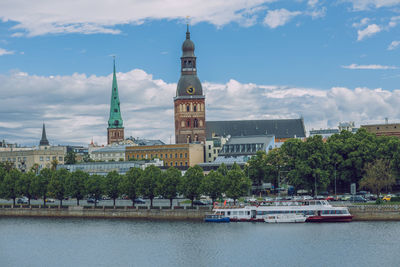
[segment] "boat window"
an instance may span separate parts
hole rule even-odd
[[[239,211],[239,215],[244,215],[244,211]]]
[[[248,210],[247,215],[250,215],[250,211],[249,212]]]
[[[221,215],[225,215],[225,212],[223,211],[220,212]]]
[[[230,215],[231,212],[229,211],[228,210],[227,215]]]
[[[236,211],[232,211],[232,215],[237,215],[239,213]]]

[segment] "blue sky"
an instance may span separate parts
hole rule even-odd
[[[3,0],[0,4],[0,139],[26,144],[35,144],[40,137],[41,123],[46,122],[50,141],[57,143],[86,144],[92,139],[105,144],[111,82],[112,56],[116,54],[122,113],[127,135],[161,139],[167,142],[173,133],[173,118],[172,101],[179,76],[179,59],[186,29],[185,22],[188,15],[198,60],[198,73],[206,94],[207,120],[228,119],[259,119],[304,117],[307,130],[314,128],[336,127],[340,121],[355,121],[356,125],[381,122],[387,117],[393,122],[400,120],[400,112],[396,109],[400,94],[400,0],[266,0],[160,1],[120,1],[118,5],[109,1],[78,0],[61,3],[54,1]]]

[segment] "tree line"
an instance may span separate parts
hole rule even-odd
[[[125,196],[132,201],[132,207],[135,203],[135,199],[139,197],[149,198],[151,207],[153,206],[153,200],[157,195],[169,200],[172,208],[172,201],[180,194],[191,200],[197,199],[202,195],[207,195],[214,201],[221,198],[223,194],[235,201],[242,196],[247,195],[251,186],[251,181],[236,163],[229,170],[223,163],[217,170],[204,175],[202,168],[198,166],[190,167],[183,176],[179,170],[173,167],[164,171],[152,165],[147,167],[143,170],[138,168],[131,168],[127,173],[122,175],[115,171],[110,172],[105,176],[95,174],[91,175],[80,170],[70,172],[64,168],[58,170],[45,168],[36,173],[34,168],[28,172],[23,173],[16,169],[10,163],[0,163],[0,197],[13,200],[14,206],[16,198],[23,196],[27,197],[29,206],[32,198],[42,198],[45,206],[47,197],[52,197],[60,201],[60,206],[66,197],[75,198],[79,207],[79,201],[87,197],[95,198],[95,203],[105,195],[112,199],[114,207],[117,198]]]
[[[273,149],[269,153],[259,152],[249,160],[245,169],[254,185],[259,185],[266,181],[276,186],[283,181],[293,186],[297,190],[304,189],[314,194],[318,192],[327,191],[334,192],[336,187],[337,192],[350,192],[350,184],[355,183],[358,189],[366,188],[379,194],[381,190],[394,184],[400,173],[400,139],[396,137],[380,136],[370,133],[364,129],[360,129],[354,134],[345,130],[338,134],[334,134],[325,140],[319,135],[310,137],[305,141],[297,139],[291,139],[287,141],[279,148]]]

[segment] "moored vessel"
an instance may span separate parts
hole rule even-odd
[[[264,218],[264,221],[267,223],[303,223],[306,221],[307,217],[302,214],[290,213],[288,214],[279,214],[269,215]]]
[[[300,214],[306,217],[306,222],[348,222],[352,221],[352,216],[346,207],[340,207],[332,206],[327,200],[304,200],[302,201],[276,201],[254,202],[249,205],[243,206],[222,206],[214,205],[213,214],[228,217],[232,221],[242,221],[255,222],[253,221],[263,222],[266,217],[271,215],[294,214]]]

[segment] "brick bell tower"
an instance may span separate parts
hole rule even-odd
[[[197,76],[196,59],[194,52],[195,47],[194,44],[190,39],[189,25],[187,25],[186,39],[183,43],[182,47],[181,68],[181,76],[177,86],[176,97],[174,97],[175,138],[176,144],[187,143],[205,143],[206,138],[205,107],[205,96],[203,95],[201,82]]]
[[[124,132],[123,121],[121,116],[120,107],[120,103],[119,99],[117,81],[116,76],[115,61],[115,57],[114,60],[113,76],[112,89],[110,109],[110,114],[108,122],[107,135],[107,144],[109,145],[113,143],[117,143],[124,140]]]

